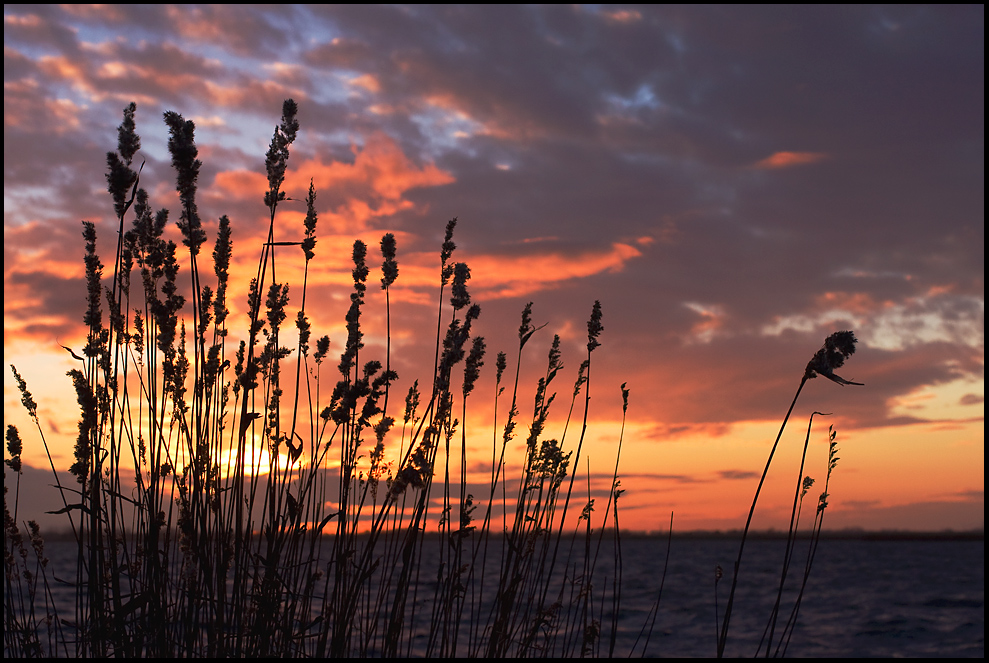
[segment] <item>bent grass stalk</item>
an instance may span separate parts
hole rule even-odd
[[[732,584],[728,599],[717,642],[717,657],[723,657],[726,644],[744,547],[758,500],[781,438],[801,392],[807,381],[821,375],[840,385],[862,385],[859,383],[847,380],[835,374],[834,370],[843,366],[845,361],[854,353],[857,340],[852,331],[838,331],[827,337],[823,346],[812,358],[805,367],[804,373],[772,447],[764,470],[757,487],[742,534],[738,555],[734,564]],[[801,474],[798,478],[798,484],[802,479],[802,464]]]
[[[779,614],[785,584],[793,554],[802,506],[803,498],[815,481],[811,477],[804,475],[804,469],[814,417],[817,415],[828,416],[828,413],[813,412],[809,419],[808,427],[802,452],[800,466],[798,473],[784,555],[779,586],[775,603],[768,622],[756,651],[757,656],[768,634],[767,650],[771,647]]]

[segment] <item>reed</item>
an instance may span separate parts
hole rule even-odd
[[[756,490],[742,534],[737,557],[733,569],[732,583],[723,618],[719,615],[717,607],[717,584],[723,572],[719,564],[716,570],[715,589],[716,615],[719,620],[719,631],[717,643],[717,657],[723,657],[726,645],[743,552],[758,500],[783,433],[803,388],[809,380],[820,375],[841,386],[863,384],[845,379],[834,373],[855,351],[857,341],[852,331],[838,331],[827,337],[823,346],[815,354],[805,367],[803,375],[771,450]],[[810,418],[797,478],[797,484],[786,543],[777,598],[756,653],[766,644],[765,655],[770,655],[781,602],[795,543],[802,499],[815,481],[803,473],[814,416],[824,413],[814,412]],[[776,648],[777,654],[786,648],[790,637],[819,540],[824,510],[827,506],[827,487],[820,498],[802,585],[786,628]],[[836,435],[832,429],[830,433],[830,446],[827,472],[828,482],[837,460],[834,440]]]
[[[472,330],[482,310],[470,299],[468,264],[454,261],[456,219],[449,221],[440,253],[434,372],[423,391],[415,381],[400,419],[389,407],[390,388],[398,376],[392,369],[390,289],[399,277],[398,246],[392,233],[381,238],[381,285],[386,307],[385,360],[366,357],[362,321],[372,260],[363,241],[353,245],[353,287],[336,377],[327,378],[329,337],[314,340],[306,306],[309,270],[317,251],[317,192],[310,184],[299,241],[276,241],[276,222],[287,197],[283,187],[290,151],[299,129],[296,103],[287,99],[266,156],[268,228],[247,293],[247,318],[238,330],[229,314],[232,222],[224,215],[217,223],[211,258],[201,260],[208,236],[197,205],[199,167],[194,124],[173,111],[164,114],[180,205],[178,224],[183,248],[166,238],[169,210],[152,211],[142,180],[134,103],[125,108],[116,151],[107,154],[107,183],[118,225],[112,263],[105,276],[94,223],[83,224],[87,286],[86,341],[70,374],[81,412],[72,473],[78,484],[59,487],[76,544],[74,615],[60,614],[49,593],[47,574],[26,572],[33,545],[37,566],[47,564],[36,524],[27,547],[18,532],[16,482],[13,513],[6,512],[5,654],[91,656],[345,656],[568,655],[600,647],[602,616],[599,606],[620,601],[620,581],[595,583],[591,539],[617,517],[618,471],[597,533],[591,526],[591,499],[576,520],[567,516],[588,419],[591,356],[602,330],[600,304],[595,301],[588,326],[587,352],[574,387],[570,416],[583,390],[583,423],[575,451],[564,451],[566,440],[544,439],[556,378],[563,367],[558,335],[551,344],[546,373],[536,386],[532,419],[522,420],[520,370],[527,345],[541,328],[532,322],[532,302],[523,310],[508,419],[493,424],[491,480],[479,495],[472,492],[467,472],[467,402],[481,375],[488,344]],[[518,476],[506,472],[506,450],[522,421],[530,427]],[[304,261],[300,285],[277,280],[287,261]],[[8,431],[9,466],[19,473],[20,437],[13,426]],[[498,353],[495,403],[505,389],[506,353]],[[24,402],[37,422],[29,389],[14,369]],[[293,333],[286,331],[290,301],[298,302]]]
[[[579,471],[588,430],[594,353],[603,330],[601,303],[594,301],[588,321],[586,352],[578,369],[560,438],[545,435],[563,366],[559,335],[549,343],[545,372],[535,385],[531,415],[523,417],[522,370],[538,332],[531,301],[522,310],[512,377],[507,352],[496,354],[489,480],[471,487],[466,423],[489,343],[473,331],[482,309],[470,297],[468,264],[454,261],[456,217],[447,223],[439,257],[437,314],[432,377],[412,383],[402,413],[394,412],[390,290],[400,275],[397,241],[390,232],[381,238],[380,286],[385,308],[385,357],[368,358],[362,321],[373,260],[365,243],[355,240],[347,334],[333,375],[329,336],[315,337],[307,311],[307,287],[318,249],[317,192],[311,182],[297,241],[275,241],[290,151],[299,131],[296,102],[286,99],[266,156],[268,227],[246,295],[246,316],[238,328],[229,312],[232,220],[219,218],[210,256],[200,261],[208,239],[197,205],[199,162],[194,123],[171,111],[164,114],[180,207],[177,223],[183,249],[167,237],[169,210],[153,211],[141,179],[135,103],[124,109],[116,151],[107,153],[107,182],[118,227],[110,272],[105,276],[94,224],[83,222],[87,287],[86,340],[69,375],[81,410],[71,472],[77,483],[57,486],[76,547],[71,615],[57,606],[39,527],[29,522],[27,544],[17,523],[22,442],[16,427],[7,427],[8,465],[16,475],[10,512],[5,481],[5,656],[154,657],[532,656],[541,657],[615,655],[622,595],[619,461],[630,392],[622,384],[623,424],[606,504],[596,515],[589,479]],[[808,366],[800,387],[817,373],[846,384],[832,372],[854,349],[854,335],[840,331]],[[512,474],[505,457],[521,423],[528,426],[523,458]],[[665,567],[657,596],[636,640],[644,656],[659,610]],[[13,368],[24,404],[48,450],[28,385]],[[291,285],[277,278],[288,262],[302,266],[302,281]],[[784,653],[799,609],[799,597],[775,647]],[[717,643],[722,654],[734,597],[734,582]],[[780,608],[778,600],[766,632],[771,646]],[[816,549],[816,539],[805,565],[801,599]],[[814,523],[818,536],[826,498],[822,496]],[[781,588],[793,553],[788,541]],[[290,302],[299,302],[290,332]],[[792,537],[800,514],[795,501]]]

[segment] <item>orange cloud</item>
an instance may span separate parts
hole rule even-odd
[[[560,237],[556,236],[543,236],[539,237],[525,238],[518,242],[523,244],[543,242],[550,241],[558,241]]]
[[[755,163],[752,167],[760,169],[778,169],[810,164],[815,163],[827,158],[827,154],[814,152],[801,152],[781,151],[773,154],[766,158]]]
[[[56,99],[54,100],[46,100],[45,104],[52,116],[57,120],[54,124],[55,133],[61,134],[78,129],[80,125],[79,116],[84,109],[68,99]]]
[[[352,164],[334,161],[327,163],[318,158],[310,159],[294,165],[287,177],[284,189],[301,198],[307,190],[311,179],[317,191],[317,208],[321,221],[325,221],[336,232],[360,233],[371,219],[385,217],[412,207],[413,203],[403,198],[410,189],[448,184],[454,181],[453,176],[430,163],[419,166],[408,159],[397,144],[385,134],[375,134],[370,137],[362,148],[352,148],[356,158]],[[221,196],[248,199],[259,196],[267,187],[266,175],[258,172],[240,170],[220,172],[215,181]],[[335,200],[330,209],[326,209],[327,199]]]
[[[91,87],[88,81],[88,77],[83,70],[79,63],[63,56],[42,56],[39,60],[39,68],[48,75],[74,82],[75,85],[87,90]]]
[[[91,20],[101,20],[109,22],[118,22],[125,19],[125,15],[115,4],[64,4],[59,7],[64,11],[75,16]]]
[[[369,137],[363,148],[353,148],[355,159],[353,164],[338,162],[325,163],[318,159],[310,159],[299,164],[288,177],[287,186],[295,190],[306,191],[311,177],[319,196],[321,192],[344,196],[346,201],[330,213],[339,217],[337,221],[345,224],[349,232],[360,232],[371,218],[387,216],[411,207],[411,202],[402,199],[406,192],[414,188],[440,186],[455,181],[453,176],[431,163],[418,166],[408,159],[394,140],[384,134],[378,133]]]
[[[66,252],[67,234],[62,230],[55,230],[34,221],[25,224],[5,229],[4,274],[4,314],[5,353],[12,343],[37,339],[50,345],[57,336],[64,343],[69,343],[78,338],[83,329],[79,323],[82,307],[74,307],[85,298],[85,275],[80,253]]]
[[[519,256],[479,256],[468,261],[471,268],[472,278],[477,284],[483,284],[485,296],[497,298],[521,296],[541,290],[554,287],[563,282],[604,272],[617,272],[622,270],[626,262],[642,255],[639,250],[628,244],[615,242],[609,249],[602,251],[589,251],[575,255],[565,254],[561,252]]]
[[[469,124],[473,135],[482,135],[504,140],[522,141],[545,134],[542,127],[528,118],[519,115],[511,108],[495,100],[490,100],[489,106],[485,110],[486,120],[479,119],[469,111],[470,100],[451,93],[429,95],[425,100],[429,107],[427,110],[443,112],[451,120]],[[461,133],[461,137],[468,134]]]
[[[623,10],[605,11],[601,11],[600,15],[608,21],[616,23],[631,23],[636,22],[642,19],[642,14],[635,10],[621,9]]]
[[[222,171],[215,176],[215,186],[222,192],[217,196],[221,199],[230,198],[248,199],[252,197],[263,196],[263,192],[268,189],[267,177],[262,173],[244,170]],[[210,196],[214,195],[211,191]]]
[[[892,301],[881,304],[875,301],[871,296],[866,293],[828,292],[815,298],[814,310],[828,310],[839,309],[853,313],[862,315],[871,313],[885,306],[892,306]]]
[[[13,15],[4,15],[4,23],[7,25],[15,25],[29,27],[38,27],[41,25],[41,21],[40,17],[34,14],[26,14],[21,16]]]
[[[4,127],[22,127],[38,120],[38,103],[43,103],[36,100],[39,86],[36,81],[25,79],[25,80],[6,82],[4,84],[5,99],[4,106]]]
[[[213,115],[211,116],[195,116],[192,118],[197,128],[222,128],[227,126],[225,120],[221,117],[217,115]]]
[[[948,284],[944,285],[935,285],[930,287],[927,291],[926,296],[933,298],[942,295],[954,293],[957,289],[956,284]]]
[[[368,107],[368,111],[376,115],[389,115],[399,111],[397,108],[388,104],[375,104]]]
[[[702,343],[708,343],[712,341],[716,333],[723,328],[727,316],[722,306],[718,305],[706,305],[695,302],[685,302],[684,306],[693,311],[702,318],[692,326],[690,340]]]
[[[104,82],[108,80],[120,81],[124,80],[139,81],[154,79],[157,85],[175,91],[184,91],[201,87],[201,79],[191,74],[183,74],[179,75],[163,73],[150,68],[114,60],[101,65],[95,73],[73,59],[61,56],[42,56],[38,62],[38,68],[48,75],[66,81],[76,90],[97,102],[112,98],[124,98],[128,101],[135,101],[139,104],[150,104],[158,101],[153,97],[136,91],[125,95],[105,90]]]
[[[182,36],[207,43],[220,42],[224,36],[222,32],[223,25],[212,15],[200,8],[168,6],[166,10],[167,17],[172,21],[174,26]]]
[[[107,62],[100,66],[99,70],[99,74],[105,78],[124,78],[130,73],[141,74],[137,67],[118,61]]]
[[[364,74],[349,81],[352,86],[358,87],[372,93],[376,93],[380,91],[381,87],[377,78],[370,74]]]
[[[82,253],[81,248],[78,254],[66,254],[64,242],[71,236],[71,242],[78,242],[76,232],[79,226],[53,228],[36,220],[25,223],[6,227],[4,235],[4,268],[5,288],[14,272],[27,272],[36,271],[40,268],[64,278],[84,278],[85,269],[81,259]]]
[[[622,270],[626,262],[643,254],[632,245],[615,242],[606,250],[582,252],[576,255],[550,251],[544,253],[521,255],[483,255],[461,256],[469,265],[471,272],[470,290],[486,299],[495,299],[517,297],[556,287],[563,282],[604,272],[617,272]],[[431,251],[400,255],[401,272],[393,297],[407,303],[434,304],[433,289],[439,278],[439,256]]]
[[[265,81],[253,80],[243,86],[223,86],[207,80],[205,84],[205,89],[212,102],[217,105],[237,107],[251,103],[256,100],[265,98],[280,99],[292,98],[298,101],[305,101],[309,97],[301,89],[288,87],[272,81]],[[169,88],[168,81],[157,81]]]

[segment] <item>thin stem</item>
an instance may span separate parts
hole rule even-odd
[[[758,484],[742,535],[737,558],[734,564],[733,580],[717,645],[717,658],[723,657],[725,648],[733,605],[739,574],[739,570],[745,543],[760,493],[766,478],[775,453],[786,425],[804,385],[808,379],[806,375],[802,378],[794,396],[769,455],[766,466]]]

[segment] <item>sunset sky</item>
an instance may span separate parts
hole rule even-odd
[[[300,133],[291,149],[285,191],[303,201],[311,178],[317,191],[318,241],[307,294],[315,335],[330,334],[332,355],[342,352],[351,279],[350,247],[358,237],[374,249],[365,318],[368,358],[384,356],[384,298],[377,286],[380,237],[396,234],[400,274],[393,291],[393,358],[400,393],[432,376],[440,245],[447,220],[457,216],[455,260],[468,262],[489,356],[466,422],[482,459],[490,456],[494,352],[507,351],[513,372],[521,308],[532,300],[535,325],[546,325],[525,348],[520,399],[524,421],[554,333],[562,337],[564,369],[548,437],[560,437],[577,368],[586,354],[586,323],[595,299],[602,304],[604,331],[594,355],[587,448],[595,491],[610,485],[622,413],[621,383],[631,389],[621,460],[623,525],[661,531],[674,511],[677,530],[741,528],[766,457],[807,362],[832,331],[853,329],[861,343],[840,374],[865,386],[840,386],[824,379],[809,381],[797,405],[755,522],[762,527],[786,527],[799,453],[811,411],[834,413],[814,421],[809,474],[823,481],[829,424],[835,426],[841,459],[833,477],[826,526],[931,530],[984,528],[984,7],[643,7],[599,6],[475,7],[4,5],[4,356],[28,381],[59,470],[70,465],[78,412],[67,371],[84,342],[85,281],[80,220],[96,222],[104,264],[112,264],[116,227],[103,169],[127,103],[136,102],[142,179],[155,207],[179,212],[162,113],[171,109],[194,121],[202,168],[198,203],[212,243],[219,215],[229,215],[234,231],[234,322],[244,323],[245,295],[267,227],[264,156],[286,97],[299,102]],[[4,380],[4,419],[21,430],[27,464],[44,469],[48,461],[7,367]],[[305,204],[291,201],[280,208],[275,240],[300,241]],[[283,278],[295,283],[302,271],[285,252]],[[525,424],[512,448],[524,445]]]

